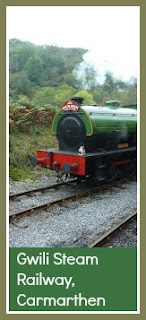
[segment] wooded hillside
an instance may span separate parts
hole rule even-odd
[[[88,51],[80,48],[62,48],[55,46],[37,46],[31,43],[21,41],[13,38],[10,42],[10,116],[9,120],[10,126],[10,175],[12,179],[19,180],[36,177],[39,171],[39,167],[33,172],[31,168],[31,156],[36,155],[37,149],[50,148],[57,146],[57,141],[51,132],[51,126],[53,118],[57,110],[69,99],[73,96],[80,96],[84,98],[84,104],[89,104],[96,103],[103,106],[107,100],[119,100],[121,105],[136,104],[137,96],[137,83],[135,78],[126,83],[119,79],[115,79],[111,73],[107,72],[105,76],[105,82],[101,85],[98,81],[98,71],[91,65],[83,62],[83,55]]]
[[[135,104],[137,92],[136,91],[137,84],[135,79],[130,80],[132,81],[126,83],[119,79],[115,79],[113,75],[109,72],[106,73],[103,85],[100,84],[98,80],[98,70],[93,66],[84,62],[83,61],[83,55],[88,51],[80,48],[62,48],[55,46],[37,46],[31,43],[21,41],[17,39],[12,39],[10,42],[10,97],[15,101],[19,99],[19,95],[25,95],[35,106],[50,105],[56,107],[58,107],[73,95],[83,94],[86,103],[91,103],[104,104],[106,100],[113,99],[120,99],[121,105],[130,104]]]
[[[82,61],[82,57],[86,50],[78,48],[60,48],[56,46],[37,46],[31,43],[27,42],[23,42],[17,39],[11,39],[10,42],[10,96],[22,94],[29,96],[31,98],[36,90],[40,87],[59,87],[64,84],[71,85],[69,86],[77,87],[77,81],[73,72],[76,65]]]

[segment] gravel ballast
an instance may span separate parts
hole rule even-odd
[[[120,188],[117,187],[91,195],[85,198],[68,203],[68,208],[58,205],[53,206],[51,210],[46,211],[42,210],[34,213],[28,216],[24,216],[14,222],[14,224],[10,223],[9,232],[10,230],[9,241],[10,247],[80,247],[87,246],[95,240],[96,236],[102,233],[129,214],[137,210],[137,185],[135,181],[130,181],[132,182],[124,183]],[[14,183],[11,180],[10,185],[10,192],[18,192],[31,188],[32,182]],[[41,182],[33,182],[33,186],[37,187],[41,186],[48,185],[48,181],[42,179]],[[130,246],[136,246],[136,227],[134,232],[132,228],[133,239],[130,243]],[[66,196],[66,185],[63,190],[53,190],[54,195],[60,192],[60,196]],[[35,205],[39,204],[39,195],[36,195],[34,202]],[[78,186],[73,186],[73,194],[76,188],[83,188]],[[70,195],[72,186],[68,186],[68,191]],[[120,245],[116,244],[111,246],[122,246],[122,239]],[[48,193],[47,192],[45,196],[49,202]],[[21,200],[19,200],[19,205],[22,206]],[[51,180],[50,184],[55,182],[55,180]],[[128,247],[128,243],[124,245]],[[30,198],[26,202],[31,200]]]
[[[137,222],[135,218],[133,218],[132,221],[130,221],[126,227],[122,228],[122,230],[118,232],[119,233],[115,235],[104,245],[102,246],[107,247],[136,247],[137,245]]]

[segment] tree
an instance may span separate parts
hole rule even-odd
[[[102,96],[101,90],[101,86],[99,86],[92,92],[93,98],[93,99],[96,103],[100,105],[101,104]]]
[[[82,90],[78,92],[74,95],[77,97],[83,97],[84,99],[83,103],[86,105],[86,104],[89,105],[87,104],[92,104],[96,103],[94,102],[92,94],[85,90]]]
[[[21,71],[24,67],[29,58],[34,55],[35,51],[35,49],[33,45],[25,45],[27,44],[19,46],[18,46],[10,48],[10,73],[13,73]]]
[[[16,78],[21,79],[21,76],[25,74],[29,81],[31,81],[31,97],[37,86],[44,87],[53,87],[58,88],[65,84],[67,84],[72,87],[76,88],[80,87],[77,81],[76,76],[72,73],[76,65],[83,61],[83,54],[88,50],[77,48],[63,48],[55,46],[37,46],[33,44],[26,41],[21,41],[17,39],[11,39],[10,42],[10,67],[11,89],[10,94],[15,95],[16,82]]]
[[[25,69],[29,80],[33,82],[38,85],[39,83],[40,85],[40,79],[43,68],[42,67],[42,62],[41,58],[37,56],[32,56],[34,57],[30,57],[27,62],[25,66]]]
[[[105,80],[103,86],[102,91],[104,91],[110,94],[113,90],[114,86],[114,79],[112,73],[108,72],[105,74]]]
[[[21,94],[25,95],[29,95],[32,89],[32,84],[28,79],[27,75],[23,72],[20,73],[10,74],[10,82],[9,80],[10,88],[10,96],[15,95]]]
[[[70,86],[65,84],[66,85],[64,85],[59,89],[57,95],[56,93],[55,98],[54,100],[56,104],[60,106],[62,105],[73,96],[75,91],[73,87]]]
[[[50,104],[52,105],[54,103],[55,89],[50,87],[46,87],[41,89],[36,92],[33,98],[33,102],[35,105],[42,106],[46,104]]]
[[[30,95],[29,94],[32,88],[32,84],[29,80],[25,74],[19,79],[19,80],[16,87],[16,94]]]
[[[78,81],[73,73],[65,73],[67,74],[63,74],[60,78],[60,80],[62,84],[64,83],[75,88],[79,85]]]

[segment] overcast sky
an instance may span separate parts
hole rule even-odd
[[[111,71],[116,76],[124,80],[129,80],[132,76],[136,77],[139,69],[139,7],[133,6],[132,7],[128,6],[115,7],[109,6],[104,7],[98,6],[85,6],[81,7],[73,6],[69,6],[65,7],[61,6],[53,7],[49,6],[45,7],[41,6],[35,6],[31,7],[27,6],[23,7],[19,6],[15,7],[8,6],[7,9],[7,34],[9,39],[16,38],[28,41],[38,45],[55,45],[65,47],[78,47],[88,49],[88,53],[84,57],[85,61],[88,61],[98,68],[101,79],[106,71]]]

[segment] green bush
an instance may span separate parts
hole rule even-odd
[[[55,89],[50,87],[46,87],[42,88],[35,93],[32,101],[34,106],[36,107],[39,106],[43,106],[47,104],[48,105],[52,105],[54,103]]]
[[[93,98],[92,94],[85,90],[82,90],[78,92],[74,95],[77,97],[83,97],[84,99],[83,103],[86,105],[90,104],[94,104],[95,102],[93,99]]]

